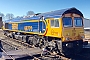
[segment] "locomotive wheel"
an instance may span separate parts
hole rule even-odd
[[[44,44],[45,44],[44,47],[50,54],[61,54],[62,50],[62,49],[61,45],[62,47],[61,42],[57,41],[45,41]]]
[[[33,38],[33,45],[36,46],[37,42],[37,40],[34,36]]]
[[[39,42],[40,40],[39,44],[39,48],[41,48],[41,49],[46,46],[46,42],[44,38],[40,38]]]
[[[14,40],[15,38],[15,33],[12,33],[11,36]]]
[[[29,44],[32,45],[33,45],[33,38],[31,37],[29,37]]]

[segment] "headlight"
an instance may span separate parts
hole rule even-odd
[[[82,36],[81,36],[82,39],[86,37]]]
[[[71,35],[69,34],[68,32],[67,36]]]
[[[68,46],[68,44],[65,45]]]
[[[69,40],[69,37],[67,37],[66,40]]]
[[[67,42],[66,47],[71,48],[73,47],[73,44],[72,43],[68,43]]]

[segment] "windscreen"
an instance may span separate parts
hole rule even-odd
[[[83,24],[82,20],[83,22],[82,18],[78,17],[74,17],[74,26],[79,27],[83,26],[83,25],[82,22]]]
[[[72,18],[70,17],[64,17],[63,20],[63,26],[66,27],[72,27]]]

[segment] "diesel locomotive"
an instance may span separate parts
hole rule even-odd
[[[49,51],[53,53],[53,52],[57,53],[72,54],[77,53],[81,51],[83,47],[84,29],[83,19],[84,17],[83,15],[78,9],[74,8],[69,8],[65,9],[59,10],[43,13],[39,14],[40,15],[24,18],[17,18],[5,21],[3,25],[3,30],[5,35],[14,39],[23,40],[21,41],[27,42],[27,43],[37,47],[44,48]]]

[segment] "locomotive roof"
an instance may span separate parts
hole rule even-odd
[[[54,16],[60,16],[60,17],[65,14],[68,13],[73,13],[78,14],[83,17],[83,14],[77,9],[73,7],[74,8],[70,8],[59,10],[49,12],[40,14],[39,16],[45,16],[43,17]]]
[[[37,16],[33,16],[33,17],[26,18],[20,17],[22,18],[16,18],[4,21],[7,23],[10,22],[19,22],[25,20],[37,20],[41,19]]]
[[[83,17],[83,15],[78,9],[74,8],[68,8],[66,9],[58,10],[49,12],[38,14],[40,15],[36,16],[25,18],[17,18],[5,21],[6,22],[19,22],[25,20],[39,20],[41,16],[42,18],[42,15],[45,19],[48,18],[59,18],[63,15],[69,13],[74,13],[79,15]]]

